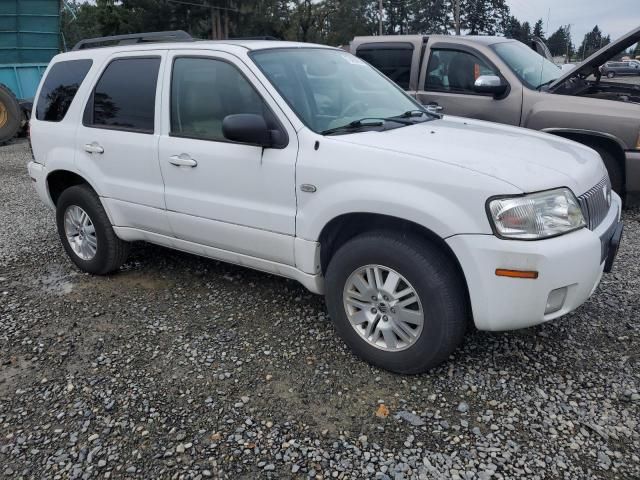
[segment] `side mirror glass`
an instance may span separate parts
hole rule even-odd
[[[223,119],[222,132],[225,138],[232,141],[242,143],[268,148],[273,146],[272,134],[263,116],[255,114],[236,114],[227,116]]]
[[[475,81],[474,86],[474,91],[478,93],[492,94],[495,96],[499,96],[505,93],[507,89],[507,84],[503,83],[499,76],[492,75],[483,75],[478,77]]]

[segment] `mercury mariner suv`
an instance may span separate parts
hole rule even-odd
[[[34,159],[27,167],[40,198],[56,212],[57,228],[64,249],[79,269],[96,275],[114,272],[125,262],[130,242],[145,241],[294,279],[316,294],[324,294],[336,330],[357,355],[383,368],[402,373],[422,372],[446,360],[459,344],[470,323],[483,330],[519,329],[555,319],[577,308],[594,292],[604,271],[610,271],[622,233],[619,196],[612,192],[604,163],[596,151],[567,139],[524,129],[432,113],[364,61],[342,50],[318,45],[260,40],[192,41],[183,31],[87,40],[51,61],[39,88],[30,127]]]

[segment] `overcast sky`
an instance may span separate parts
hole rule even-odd
[[[533,25],[538,19],[542,18],[545,24],[545,32],[547,36],[555,31],[562,25],[572,24],[571,31],[574,43],[580,45],[585,34],[597,24],[604,33],[611,35],[612,41],[640,25],[640,0],[507,0],[513,15],[521,21],[528,21]],[[547,29],[547,19],[549,15],[549,25]]]

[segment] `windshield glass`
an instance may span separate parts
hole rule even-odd
[[[389,80],[366,63],[349,53],[337,50],[314,48],[303,48],[285,49],[280,48],[253,52],[250,56],[299,117],[309,128],[318,133],[346,125],[363,118],[384,118],[397,116],[409,111],[423,108]]]
[[[519,78],[527,87],[534,89],[551,83],[561,76],[562,72],[560,68],[522,43],[514,41],[495,44],[491,46],[498,55]]]

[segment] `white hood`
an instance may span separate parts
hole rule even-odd
[[[345,142],[417,156],[454,165],[497,178],[513,185],[524,192],[532,192],[565,186],[570,188],[576,195],[580,195],[594,186],[606,175],[606,169],[598,153],[580,144],[558,137],[525,129],[470,119],[446,116],[445,118],[381,132],[365,132],[335,137]]]

